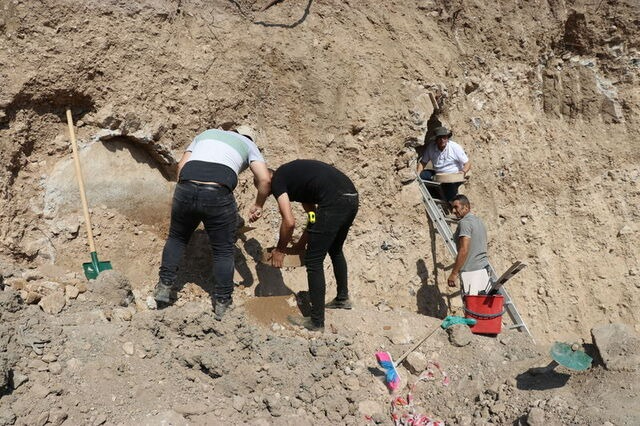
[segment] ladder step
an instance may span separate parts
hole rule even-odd
[[[457,247],[453,238],[453,234],[449,223],[457,223],[459,220],[446,216],[450,211],[450,206],[448,202],[440,199],[434,199],[429,191],[428,187],[440,189],[440,184],[430,181],[423,181],[418,177],[416,180],[419,186],[425,208],[430,219],[433,225],[434,231],[442,236],[446,246],[453,257],[457,257]],[[527,333],[533,339],[531,333],[521,317],[518,311],[505,288],[501,286],[496,286],[498,293],[503,296],[505,309],[508,313],[513,323],[509,328],[516,328]],[[525,266],[519,267],[518,262],[502,275],[502,284],[522,269]],[[495,275],[495,270],[489,265],[493,275]]]

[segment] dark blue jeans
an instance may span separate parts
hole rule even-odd
[[[442,191],[442,194],[436,193],[434,188],[429,187],[427,188],[432,197],[440,199],[444,196],[444,201],[451,201],[458,193],[458,189],[462,182],[457,182],[455,183],[441,183],[440,187]],[[420,173],[420,179],[428,181],[433,181],[435,177],[436,173],[434,170],[426,169]]]
[[[337,299],[344,300],[349,297],[348,288],[348,274],[347,263],[343,253],[343,246],[349,230],[357,214],[359,201],[357,194],[345,194],[329,204],[320,206],[316,212],[316,223],[308,225],[308,241],[305,259],[311,305],[311,319],[315,325],[324,326],[326,285],[323,265],[326,254],[330,256],[337,285]]]
[[[202,222],[208,235],[210,244],[213,254],[213,274],[215,282],[214,297],[217,301],[226,301],[230,299],[233,291],[234,255],[234,248],[237,214],[237,206],[233,194],[228,188],[208,185],[203,185],[190,182],[181,182],[176,187],[173,199],[169,235],[162,254],[162,263],[160,269],[160,278],[164,283],[174,285],[176,280],[178,267],[190,238],[198,225]]]

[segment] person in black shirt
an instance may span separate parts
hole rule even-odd
[[[291,202],[301,202],[306,212],[315,212],[315,224],[311,219],[301,239],[293,246],[300,249],[306,247],[305,261],[311,304],[311,318],[289,317],[290,322],[314,331],[324,331],[325,300],[326,286],[323,265],[327,252],[331,259],[337,284],[337,296],[332,302],[325,304],[327,308],[351,309],[351,303],[349,299],[347,263],[343,253],[343,245],[358,210],[358,194],[351,180],[336,168],[320,161],[312,160],[296,160],[280,166],[273,174],[271,190],[277,201],[282,220],[277,247],[272,251],[272,266],[281,267],[284,257],[284,250],[291,241],[295,223]]]

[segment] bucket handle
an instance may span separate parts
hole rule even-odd
[[[505,314],[506,310],[504,308],[501,313],[490,314],[486,314],[478,313],[468,309],[465,307],[463,307],[464,311],[469,314],[477,317],[483,319],[492,319],[500,317]]]

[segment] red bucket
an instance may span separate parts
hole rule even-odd
[[[503,309],[504,299],[502,295],[465,295],[463,299],[464,305],[465,317],[476,319],[477,323],[471,327],[471,331],[476,334],[500,334],[502,325],[502,316],[506,311]]]

